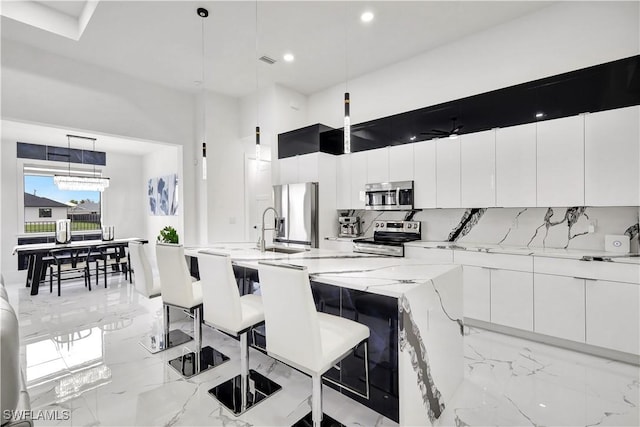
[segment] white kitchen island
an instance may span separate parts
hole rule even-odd
[[[199,250],[206,249],[230,254],[235,267],[257,272],[259,261],[266,260],[308,267],[317,306],[323,311],[360,321],[370,327],[370,364],[372,391],[370,401],[360,398],[345,389],[343,393],[403,425],[436,425],[463,378],[462,271],[458,265],[429,265],[420,260],[366,255],[314,249],[296,254],[288,254],[269,252],[261,253],[247,244],[217,244],[207,248],[188,248],[186,254],[195,258]],[[348,370],[363,359],[359,358],[335,373],[336,377],[348,376]]]

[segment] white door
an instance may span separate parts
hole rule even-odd
[[[375,149],[366,151],[367,161],[367,183],[374,183],[389,182],[389,150],[387,146],[383,148]]]
[[[636,206],[640,205],[640,125],[640,105],[626,108],[612,110],[589,114],[585,116],[585,204],[589,206]]]
[[[436,208],[436,141],[425,141],[414,144],[414,204],[416,208]]]
[[[544,121],[537,123],[537,206],[548,207],[584,206],[584,115],[576,116]]]
[[[351,209],[364,209],[365,205],[365,187],[367,179],[367,151],[362,152],[351,153]]]
[[[340,209],[344,210],[351,209],[352,205],[351,200],[351,154],[344,154],[337,157],[337,162],[336,167],[337,171],[336,178],[336,209]]]
[[[278,160],[280,173],[280,184],[290,184],[298,182],[298,156],[293,156]]]
[[[586,280],[586,343],[634,354],[640,354],[640,287],[636,284],[598,280]]]
[[[495,176],[495,130],[491,130],[469,134],[461,135],[461,190],[462,206],[466,208],[492,207],[496,206]]]
[[[491,270],[486,268],[465,265],[463,268],[463,281],[464,317],[490,322],[491,321],[490,310],[490,294]]]
[[[461,206],[460,193],[460,139],[455,139],[445,138],[436,140],[436,171],[437,177],[436,181],[437,191],[437,207],[442,208],[458,208]]]
[[[580,342],[585,342],[585,279],[572,277],[542,274],[535,273],[534,278],[534,308],[535,318],[534,332]]]
[[[536,123],[497,129],[496,134],[496,193],[497,207],[531,207],[536,206]]]
[[[495,269],[491,271],[491,322],[497,324],[530,331],[533,331],[533,273],[505,270]]]
[[[389,180],[393,182],[396,181],[409,181],[414,179],[414,144],[402,144],[404,145],[393,146],[389,148]]]
[[[256,165],[256,160],[251,158],[245,158],[245,205],[246,209],[245,216],[245,237],[248,241],[257,242],[260,231],[262,217],[262,213],[266,207],[273,206],[271,179],[271,161],[260,160]],[[271,221],[266,224],[273,224],[273,217],[270,210],[268,219]],[[266,240],[271,242],[271,232],[268,230]]]

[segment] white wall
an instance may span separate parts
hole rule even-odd
[[[560,2],[518,19],[473,35],[372,73],[349,80],[352,123],[358,123],[497,89],[638,54],[640,50],[639,3],[635,2]],[[342,127],[342,104],[344,82],[333,87],[309,96],[307,124],[320,122],[333,127]]]
[[[197,241],[198,232],[197,227],[193,162],[198,158],[194,131],[195,97],[191,94],[163,87],[95,66],[75,61],[8,40],[2,39],[2,117],[22,121],[39,123],[154,141],[183,146],[184,172],[182,190],[184,213],[180,218],[186,226],[184,230],[185,241]]]
[[[147,200],[140,196],[146,193],[146,186],[142,186],[142,156],[126,155],[119,153],[107,152],[107,165],[101,168],[104,175],[110,178],[110,186],[102,195],[102,224],[115,226],[116,237],[140,236],[141,232],[145,227],[145,219],[142,200]],[[2,255],[0,267],[1,272],[15,272],[17,267],[17,258],[12,255],[13,246],[17,244],[17,236],[23,233],[24,208],[22,194],[24,190],[24,184],[22,170],[24,160],[16,158],[16,141],[3,138],[0,147],[2,164],[0,170],[1,175],[0,185],[4,198],[0,208],[3,220],[0,225],[0,251]],[[28,160],[28,164],[55,164],[59,166],[61,162],[48,162]],[[178,158],[173,154],[174,161]]]
[[[131,237],[140,237],[145,225],[144,211],[140,201],[140,194],[146,194],[146,187],[139,184],[142,178],[143,160],[142,156],[137,156],[111,152],[107,154],[107,164],[103,169],[103,175],[110,178],[110,186],[102,193],[102,225],[113,225],[115,229],[116,238]]]
[[[182,197],[184,185],[182,163],[182,148],[177,146],[158,146],[157,150],[143,157],[141,167],[136,181],[132,181],[132,186],[137,195],[137,205],[140,210],[139,217],[144,221],[139,230],[143,230],[144,236],[139,236],[148,239],[151,244],[155,242],[160,231],[166,226],[172,226],[177,230],[181,244],[185,242],[185,231],[183,218],[184,212],[184,201]],[[178,173],[178,216],[155,216],[150,214],[147,193],[147,187],[149,179]],[[138,231],[130,235],[141,235]],[[156,251],[150,251],[153,257]]]

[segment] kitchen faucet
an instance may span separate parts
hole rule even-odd
[[[265,217],[266,213],[270,210],[273,210],[276,219],[280,217],[278,213],[274,207],[267,207],[263,212],[262,216],[261,233],[261,237],[259,238],[258,245],[260,252],[265,252],[266,250],[265,235],[265,230],[276,230],[278,229],[274,226],[273,228],[269,228],[265,229]]]

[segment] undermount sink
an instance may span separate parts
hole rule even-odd
[[[267,247],[266,250],[268,252],[272,252],[288,254],[294,254],[304,252],[306,251],[306,249],[300,248],[275,247],[274,247]]]

